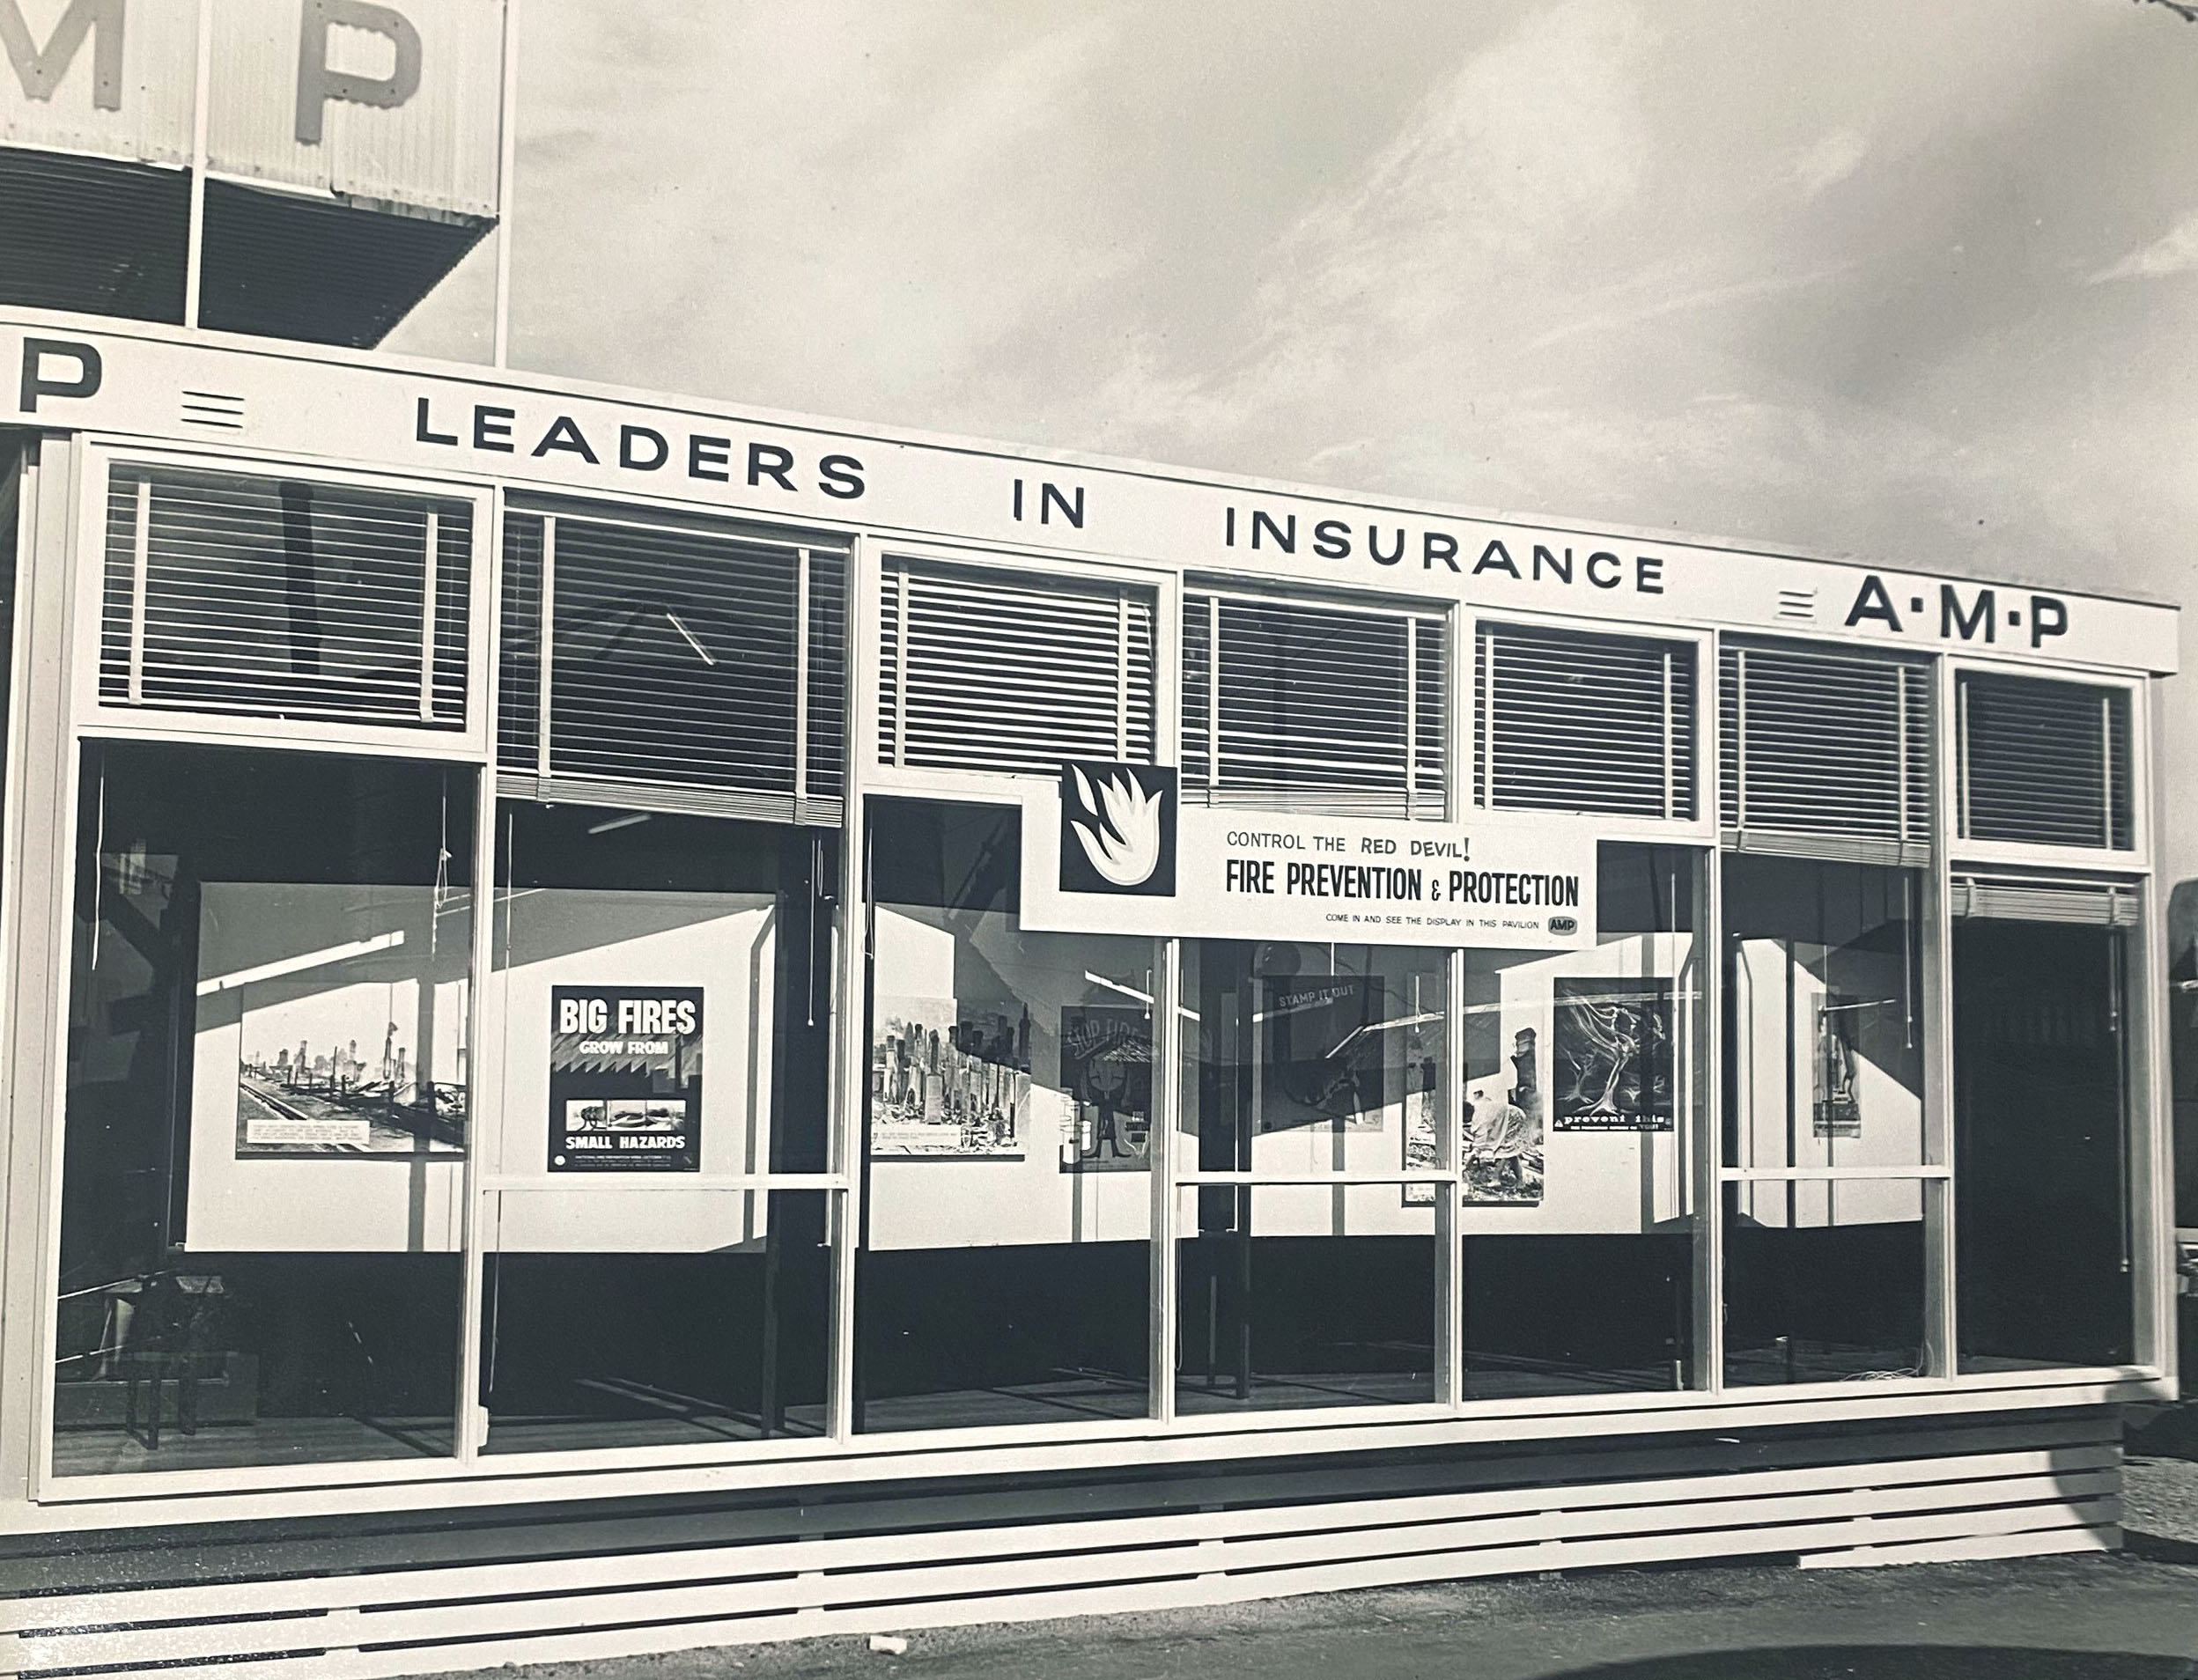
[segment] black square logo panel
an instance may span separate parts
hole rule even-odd
[[[1063,764],[1060,785],[1059,888],[1064,892],[1170,896],[1176,892],[1177,832],[1178,776],[1174,768],[1105,761],[1080,761]]]

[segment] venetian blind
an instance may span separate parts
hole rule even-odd
[[[1152,762],[1154,755],[1154,591],[1126,584],[937,564],[889,556],[881,577],[879,762],[903,766],[1055,776],[1064,762],[1081,759]]]
[[[515,511],[505,518],[498,748],[505,792],[527,796],[833,825],[841,819],[844,780],[845,548],[693,524],[658,524],[617,512]]]
[[[122,466],[109,477],[99,688],[103,704],[262,717],[315,718],[417,728],[458,729],[465,723],[472,505],[468,502],[269,476]]]
[[[1981,673],[1962,673],[1957,679],[1960,831],[1966,838],[2125,850],[2133,844],[2129,696],[2125,689]]]
[[[1442,615],[1382,606],[1300,601],[1200,591],[1184,596],[1182,773],[1183,799],[1215,805],[1369,816],[1439,819],[1448,814],[1446,629]]]
[[[1929,667],[1918,662],[1728,642],[1722,649],[1720,689],[1721,818],[1726,848],[1920,866],[1930,860],[1932,766]]]
[[[1476,641],[1476,798],[1489,807],[1578,810],[1689,821],[1696,815],[1695,645],[1531,626],[1483,623]]]
[[[2137,888],[2132,884],[2050,879],[2042,877],[1955,873],[1951,879],[1949,903],[1955,917],[2128,927],[2138,925],[2140,899]]]

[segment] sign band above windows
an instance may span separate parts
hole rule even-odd
[[[277,354],[192,342],[149,324],[86,334],[33,312],[0,311],[0,403],[41,428],[203,444],[185,394],[221,393],[226,446],[297,453],[429,475],[482,475],[557,495],[669,497],[712,510],[1178,570],[1257,587],[1371,589],[1435,604],[1458,600],[1495,611],[1575,614],[1612,629],[1705,626],[1923,652],[1978,653],[1997,661],[2172,674],[2179,662],[2175,611],[2164,606],[1652,537],[1629,536],[1359,498],[1334,490],[1258,487],[1130,462],[1075,461],[777,414],[682,406],[677,400],[523,374],[492,377],[316,357],[291,344]]]

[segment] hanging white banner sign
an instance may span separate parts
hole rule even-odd
[[[1148,766],[1089,763],[1066,766],[1058,789],[1034,789],[1024,804],[1021,920],[1026,929],[1143,935],[1567,950],[1595,944],[1595,841],[1566,827],[1506,815],[1445,822],[1272,814],[1178,803],[1174,771]]]

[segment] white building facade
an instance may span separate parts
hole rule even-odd
[[[13,309],[0,317],[0,542],[11,542],[0,1012],[6,1081],[0,1433],[0,1670],[248,1659],[288,1672],[360,1675],[1662,1558],[1767,1555],[1840,1564],[2115,1545],[2119,1404],[2175,1393],[2154,684],[2175,665],[2173,608],[874,428],[559,380]]]

